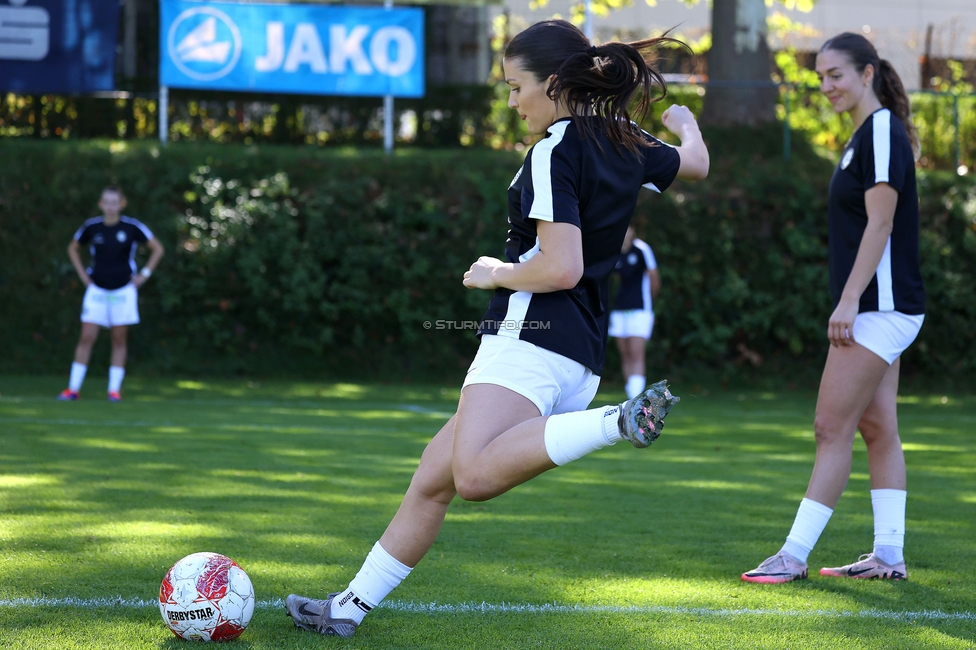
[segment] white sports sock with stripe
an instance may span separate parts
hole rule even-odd
[[[553,463],[559,467],[587,455],[597,450],[614,444],[621,439],[618,423],[620,405],[609,405],[598,408],[549,416],[545,426],[544,437],[546,451]]]
[[[370,610],[375,607],[397,586],[408,576],[412,569],[398,561],[376,542],[367,557],[362,567],[346,589],[333,599],[331,607],[331,617],[350,619],[359,624]]]

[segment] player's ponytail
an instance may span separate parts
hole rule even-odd
[[[918,154],[920,145],[916,128],[911,119],[910,101],[898,74],[889,62],[880,58],[874,46],[863,35],[845,32],[825,42],[820,51],[832,50],[844,53],[860,74],[868,64],[872,65],[874,72],[872,88],[881,104],[899,118],[906,129],[914,151]]]
[[[582,136],[591,136],[595,128],[601,130],[614,145],[636,152],[645,141],[639,130],[632,127],[631,119],[639,123],[646,117],[652,103],[663,99],[667,93],[666,81],[653,65],[653,48],[665,42],[684,44],[674,38],[662,37],[630,43],[611,42],[592,47],[581,30],[564,20],[548,20],[537,23],[515,36],[506,48],[504,55],[508,59],[519,58],[521,67],[542,81],[555,74],[547,92],[549,98],[563,100]],[[599,116],[600,120],[581,119],[589,116]],[[659,86],[659,93],[654,93],[654,85]]]
[[[904,124],[909,136],[913,150],[918,154],[920,147],[917,130],[911,119],[911,112],[910,101],[899,76],[889,61],[879,58],[879,64],[873,83],[873,87],[882,105],[896,115]]]

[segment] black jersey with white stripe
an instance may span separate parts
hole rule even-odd
[[[88,219],[76,232],[73,238],[81,244],[90,244],[91,261],[87,272],[96,286],[108,290],[118,289],[128,284],[137,270],[135,254],[139,245],[153,239],[153,234],[143,223],[133,217],[121,216],[118,222],[110,226],[104,224],[104,216]]]
[[[886,183],[898,192],[892,231],[877,269],[860,299],[859,312],[876,311],[896,311],[913,315],[924,314],[925,294],[919,266],[919,210],[914,159],[911,144],[904,124],[887,109],[880,109],[867,118],[851,138],[831,179],[829,194],[829,259],[830,283],[834,306],[838,304],[854,263],[868,221],[864,193],[879,183]]]
[[[657,264],[652,250],[648,244],[639,238],[635,238],[630,249],[621,253],[614,270],[620,276],[620,283],[613,307],[614,310],[653,310],[650,280],[646,271],[657,269]]]
[[[584,139],[571,119],[565,117],[550,125],[544,138],[533,146],[508,190],[509,229],[505,252],[507,262],[525,262],[538,252],[537,221],[570,223],[581,229],[584,273],[573,289],[542,293],[496,289],[478,333],[519,338],[577,361],[599,375],[604,367],[609,315],[609,277],[615,265],[642,185],[663,192],[675,179],[680,163],[678,151],[646,134],[646,143],[639,154],[617,149],[602,133]]]

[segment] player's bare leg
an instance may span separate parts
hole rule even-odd
[[[814,425],[817,448],[815,464],[805,497],[834,509],[848,482],[851,470],[853,441],[857,427],[865,411],[874,398],[889,368],[888,364],[874,353],[858,344],[847,346],[832,346],[829,350],[819,392]]]
[[[398,510],[380,539],[380,544],[395,558],[408,567],[414,567],[423,558],[438,536],[448,508],[456,493],[452,471],[452,449],[456,416],[451,418],[433,438],[424,451],[419,465]]]
[[[888,363],[859,344],[846,346],[831,346],[829,350],[819,390],[814,427],[817,447],[815,464],[805,496],[800,505],[792,528],[780,552],[766,559],[759,567],[742,575],[743,581],[765,583],[780,583],[807,578],[807,559],[832,514],[833,509],[847,485],[851,471],[853,442],[857,426],[878,392],[889,370]]]
[[[127,338],[128,326],[113,326],[111,329],[111,341],[112,345],[111,356],[111,366],[124,368],[127,360]]]
[[[847,565],[820,569],[821,575],[847,578],[904,579],[908,577],[904,556],[905,510],[907,483],[904,456],[898,431],[897,412],[897,397],[900,363],[900,358],[895,360],[887,370],[872,400],[859,421],[858,428],[866,444],[870,473],[872,504],[875,518],[875,537],[872,552],[860,556],[859,560]]]
[[[123,325],[111,327],[111,340],[112,344],[111,361],[109,372],[108,399],[116,402],[121,400],[120,390],[122,381],[125,373],[125,366],[127,355],[127,338],[128,326]]]
[[[866,444],[869,467],[871,489],[898,489],[903,490],[907,489],[906,467],[898,429],[897,410],[897,400],[900,366],[900,357],[888,368],[874,397],[862,416],[858,428]]]
[[[82,322],[81,331],[76,349],[69,380],[69,386],[57,396],[60,401],[73,401],[79,399],[79,392],[86,374],[93,347],[98,338],[100,326],[94,323]]]
[[[529,399],[507,388],[491,384],[472,384],[463,389],[459,405],[453,447],[453,474],[458,494],[467,500],[482,501],[490,499],[556,466],[547,453],[544,438],[547,417],[542,417],[537,406]]]
[[[632,398],[643,391],[646,387],[645,355],[647,339],[640,337],[617,338],[618,346],[622,359],[622,367],[628,398]]]
[[[87,366],[90,360],[93,347],[99,335],[100,326],[93,323],[81,322],[81,331],[75,353],[74,362]]]

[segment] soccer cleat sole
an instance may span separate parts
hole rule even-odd
[[[622,437],[638,448],[645,448],[649,446],[659,437],[664,425],[664,420],[672,407],[680,401],[679,397],[672,395],[665,379],[652,385],[636,397],[626,402],[621,406],[618,424]]]
[[[794,581],[808,579],[808,571],[799,574],[781,575],[760,575],[750,576],[746,573],[741,575],[741,580],[746,582],[762,584],[782,584]]]

